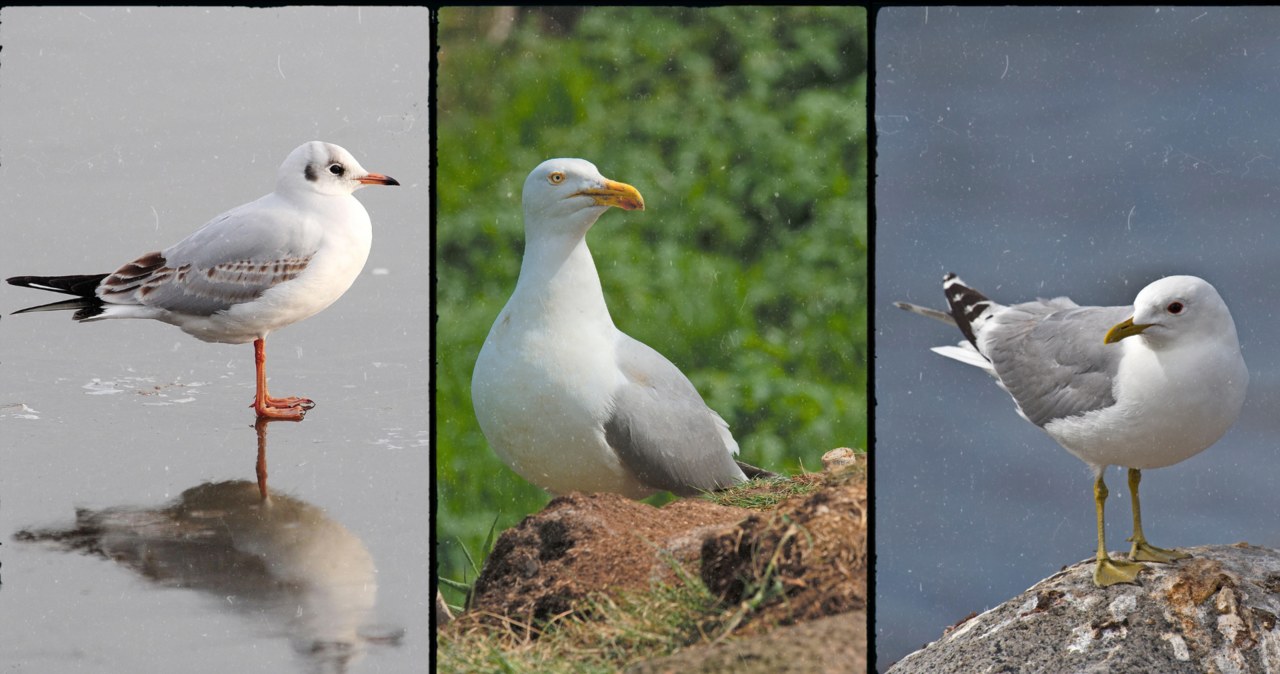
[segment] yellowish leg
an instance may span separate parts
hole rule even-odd
[[[1094,578],[1095,586],[1104,587],[1120,583],[1136,583],[1137,574],[1145,567],[1141,564],[1132,561],[1114,560],[1108,556],[1105,544],[1105,524],[1104,513],[1105,501],[1109,493],[1103,479],[1103,468],[1097,471],[1094,487],[1097,522],[1098,540]]]
[[[1131,468],[1128,471],[1128,481],[1131,498],[1133,518],[1133,536],[1126,540],[1133,542],[1129,556],[1130,560],[1167,563],[1190,556],[1187,553],[1159,548],[1151,545],[1147,541],[1142,529],[1139,493],[1139,485],[1141,478],[1140,470]]]

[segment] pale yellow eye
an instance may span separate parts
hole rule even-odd
[[[556,185],[561,184],[565,179],[565,173],[557,171],[549,174],[548,180],[551,184]]]

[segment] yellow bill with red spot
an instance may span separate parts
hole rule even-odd
[[[644,210],[644,201],[642,196],[635,187],[628,184],[610,180],[605,180],[603,187],[586,189],[575,193],[578,195],[589,196],[593,198],[596,205],[616,207],[626,210]]]

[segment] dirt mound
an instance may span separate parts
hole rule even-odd
[[[726,530],[750,514],[748,510],[717,505],[700,499],[681,499],[659,509],[615,494],[571,494],[552,500],[544,510],[501,535],[475,584],[471,612],[541,621],[571,609],[575,601],[592,592],[646,588],[654,580],[673,580],[675,575],[670,562],[671,558],[688,565],[698,559],[704,538]]]
[[[868,671],[866,660],[867,647],[866,614],[862,610],[774,629],[767,634],[745,639],[736,639],[684,649],[672,655],[643,662],[627,668],[624,674],[721,674],[727,672],[746,674],[761,672],[772,674],[800,673],[809,674],[848,674]]]
[[[818,491],[792,498],[771,511],[750,516],[728,532],[706,539],[703,545],[701,578],[710,590],[727,603],[760,602],[766,607],[755,612],[751,619],[761,625],[786,624],[853,611],[866,607],[867,585],[866,527],[869,519],[865,480],[858,478],[856,470],[843,470],[826,478]]]
[[[770,481],[756,481],[714,496],[717,500],[742,507],[730,507],[695,498],[679,500],[660,508],[608,494],[573,494],[553,500],[544,510],[501,535],[476,582],[470,608],[441,631],[442,671],[470,672],[488,669],[498,651],[511,671],[567,671],[584,657],[597,668],[639,674],[736,671],[743,674],[864,671],[866,664],[867,526],[866,457],[852,452],[823,472]]]
[[[812,492],[790,498],[764,512],[718,505],[702,499],[681,499],[658,508],[611,494],[572,494],[554,499],[546,508],[501,535],[475,584],[469,618],[511,618],[536,624],[573,609],[577,601],[597,591],[615,595],[622,590],[645,590],[655,581],[676,582],[673,560],[694,576],[700,574],[707,587],[730,607],[743,603],[741,632],[752,633],[755,625],[789,624],[865,608],[867,588],[866,527],[868,516],[864,467],[856,466],[793,478],[792,482],[814,485]],[[748,502],[786,483],[768,483],[744,489],[737,495]]]

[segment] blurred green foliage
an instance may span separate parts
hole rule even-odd
[[[462,580],[465,563],[459,544],[477,552],[496,516],[502,530],[543,506],[549,497],[505,467],[489,448],[475,420],[470,397],[471,370],[489,328],[514,288],[522,255],[521,187],[527,173],[547,157],[582,157],[595,163],[606,177],[636,185],[646,200],[646,212],[608,211],[587,236],[617,326],[665,355],[689,376],[711,407],[728,420],[747,462],[781,472],[820,469],[820,454],[835,446],[865,447],[867,402],[866,15],[861,7],[736,7],[710,8],[518,8],[512,23],[496,8],[447,8],[440,10],[438,79],[437,388],[438,541],[441,576]]]

